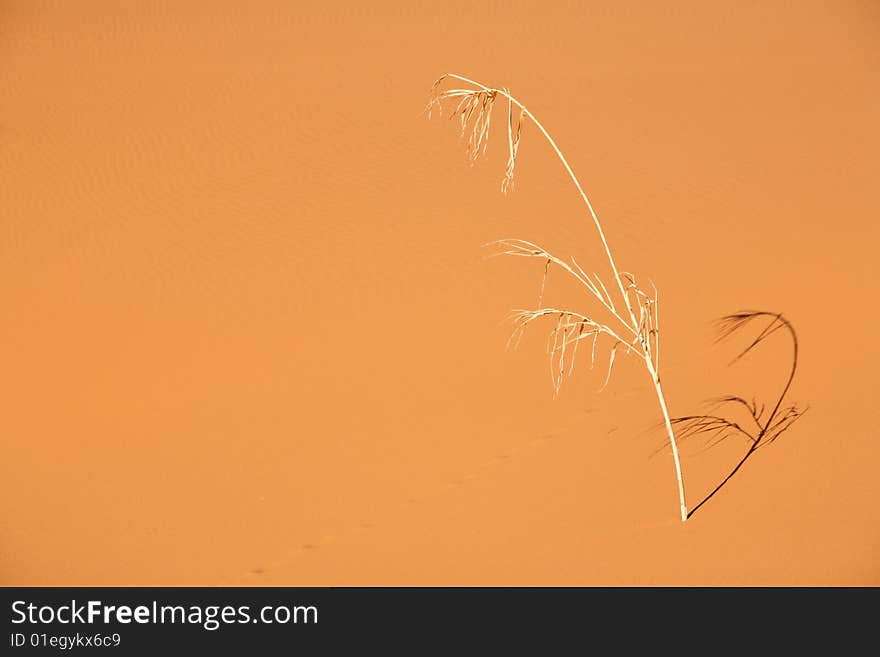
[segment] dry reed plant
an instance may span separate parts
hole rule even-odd
[[[443,114],[445,105],[452,105],[450,118],[458,118],[468,158],[473,162],[486,152],[494,106],[499,100],[506,105],[506,124],[508,159],[501,189],[506,194],[513,190],[515,166],[524,123],[531,122],[548,141],[574,184],[595,226],[613,275],[612,294],[596,272],[585,270],[573,257],[569,262],[528,241],[506,238],[491,244],[499,249],[497,254],[534,258],[545,263],[540,295],[536,308],[516,310],[513,315],[514,330],[509,343],[517,344],[526,328],[539,318],[554,321],[548,344],[554,393],[558,394],[564,378],[571,374],[580,341],[589,340],[591,365],[595,362],[600,340],[608,345],[608,364],[603,388],[607,385],[618,349],[642,360],[654,386],[672,453],[678,490],[681,520],[686,521],[688,516],[683,479],[676,438],[662,389],[659,373],[660,359],[659,293],[652,282],[650,292],[638,285],[633,275],[617,267],[601,224],[587,196],[565,157],[549,133],[528,109],[504,88],[493,88],[457,74],[447,73],[434,83],[427,109],[429,118],[434,111]],[[600,312],[610,317],[612,321],[601,322],[595,313],[583,313],[567,308],[543,307],[543,289],[550,266],[558,267],[574,278],[594,299]],[[443,89],[446,81],[452,81],[456,87]]]

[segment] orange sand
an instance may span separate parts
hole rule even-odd
[[[324,585],[459,584],[880,584],[880,509],[875,282],[880,168],[880,7],[876,2],[662,3],[587,2],[565,11],[533,2],[477,10],[465,2],[373,4],[370,9],[285,2],[17,2],[0,6],[0,401],[0,583],[7,585],[258,584]],[[637,362],[619,357],[610,386],[597,394],[604,373],[583,361],[554,401],[544,349],[547,325],[527,333],[521,351],[505,353],[507,311],[535,302],[542,265],[522,259],[485,259],[481,244],[502,237],[526,238],[589,261],[597,239],[563,170],[534,129],[524,130],[514,195],[499,194],[505,159],[503,131],[495,132],[486,160],[469,169],[453,125],[421,115],[432,80],[448,69],[511,88],[553,133],[592,198],[621,267],[657,281],[663,303],[663,382],[673,415],[697,412],[700,400],[724,393],[767,396],[783,382],[789,347],[782,337],[731,370],[728,347],[712,345],[711,320],[744,307],[784,311],[799,331],[802,366],[790,398],[811,409],[773,445],[757,453],[727,487],[683,526],[679,521],[672,462],[653,426],[660,418],[649,379]],[[698,442],[683,449],[688,494],[695,502],[734,464],[743,445],[731,442],[707,451]],[[551,273],[547,292],[562,303],[589,303]]]

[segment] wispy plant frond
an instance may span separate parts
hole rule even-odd
[[[507,119],[508,131],[508,148],[509,154],[504,178],[502,182],[502,192],[506,194],[513,189],[514,181],[514,172],[521,136],[522,129],[524,118],[524,109],[520,110],[515,129],[514,127],[513,116],[513,102],[508,93],[508,115]]]

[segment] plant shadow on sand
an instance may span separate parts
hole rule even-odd
[[[720,318],[717,322],[718,334],[716,344],[729,338],[762,320],[770,320],[743,350],[739,352],[728,365],[733,365],[755,349],[773,334],[780,330],[787,331],[791,339],[792,349],[791,363],[787,378],[772,406],[760,402],[754,397],[750,400],[738,395],[725,395],[708,400],[708,413],[675,417],[670,420],[678,430],[677,437],[683,442],[701,435],[707,439],[709,448],[727,439],[739,436],[745,439],[748,445],[744,454],[734,466],[713,489],[688,511],[687,518],[691,517],[727,485],[759,448],[770,444],[791,427],[810,407],[799,408],[794,404],[786,404],[785,399],[795,378],[798,362],[798,338],[793,326],[781,313],[765,311],[742,311]],[[734,409],[745,410],[750,421],[744,425],[724,416],[725,409]],[[669,446],[664,444],[655,454]]]

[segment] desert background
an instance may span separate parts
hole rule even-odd
[[[876,274],[880,201],[880,4],[873,1],[487,3],[163,2],[4,2],[0,6],[0,509],[0,585],[879,585],[880,507]],[[663,387],[673,416],[698,412],[704,399],[728,393],[769,400],[785,379],[791,348],[780,333],[735,367],[726,366],[736,343],[713,344],[713,319],[744,308],[784,312],[799,333],[799,370],[788,400],[810,408],[779,440],[757,452],[727,486],[682,525],[674,476],[651,383],[639,362],[619,356],[609,386],[599,393],[605,369],[581,360],[555,400],[545,348],[548,324],[528,330],[519,351],[506,350],[509,310],[535,304],[543,267],[530,259],[488,258],[482,244],[509,236],[535,241],[582,262],[595,258],[596,232],[553,152],[531,125],[523,130],[513,195],[499,192],[507,155],[500,114],[485,158],[469,167],[454,123],[423,113],[432,82],[447,70],[510,89],[548,127],[593,201],[620,267],[655,281],[662,294]],[[681,447],[689,501],[696,502],[722,478],[745,449],[734,438],[710,449],[696,438]],[[585,309],[589,302],[550,271],[546,298]]]

